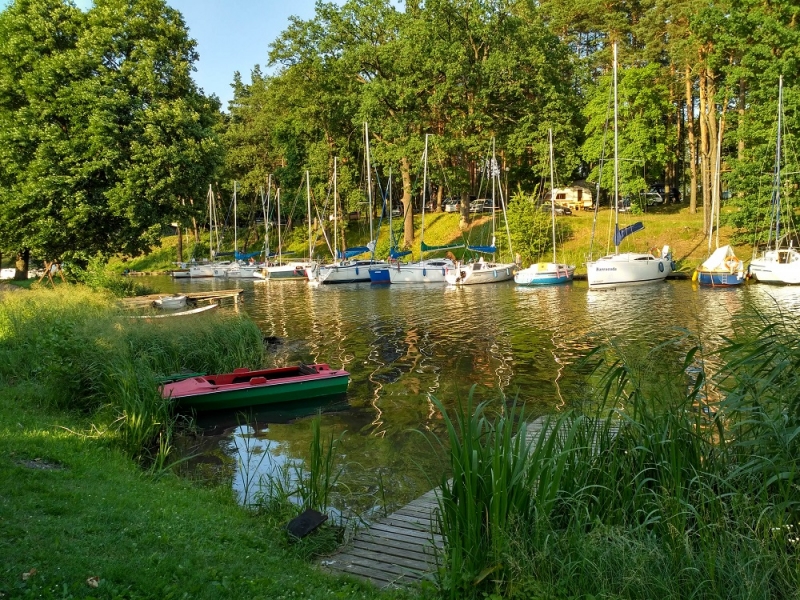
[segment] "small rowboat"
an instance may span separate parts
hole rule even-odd
[[[250,406],[294,401],[342,394],[346,392],[349,381],[349,372],[332,369],[328,364],[320,363],[259,370],[235,369],[233,373],[195,376],[162,385],[161,392],[163,397],[174,399],[178,408],[184,409],[207,410],[232,409]]]
[[[153,305],[159,308],[172,310],[185,307],[187,302],[187,297],[184,295],[174,295],[170,296],[163,296],[153,301]]]

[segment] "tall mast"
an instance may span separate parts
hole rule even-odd
[[[495,139],[493,136],[492,143],[492,157],[490,165],[490,175],[492,183],[492,191],[491,195],[492,203],[492,246],[495,246],[496,231],[495,212]]]
[[[783,80],[782,75],[779,78],[778,118],[778,128],[776,157],[774,191],[775,229],[775,249],[779,249],[780,239],[780,183],[781,173],[782,143],[782,100]]]
[[[334,264],[338,259],[338,248],[337,207],[338,202],[337,197],[337,159],[338,158],[334,157],[334,191],[333,195],[334,211]]]
[[[282,246],[281,235],[281,221],[280,198],[280,186],[276,190],[277,217],[277,224],[278,246],[278,264],[282,266],[282,251],[281,244]]]
[[[374,259],[375,253],[375,247],[373,233],[372,197],[371,167],[369,142],[368,125],[366,121],[364,124],[365,145],[366,151],[367,173],[368,201],[370,236],[371,259]]]
[[[307,215],[308,231],[309,253],[309,259],[310,261],[313,257],[312,226],[311,225],[311,206],[310,183],[310,177],[309,172],[310,171],[306,170],[307,188]]]
[[[618,181],[619,177],[618,160],[618,98],[617,75],[617,42],[613,43],[613,81],[614,103],[614,189],[615,211],[615,229],[614,233],[615,249],[615,254],[619,254],[619,244],[617,241],[617,235],[619,220],[619,185]]]
[[[234,195],[233,199],[234,211],[234,239],[235,237],[234,246],[234,262],[239,258],[237,256],[238,252],[238,239],[237,216],[237,183],[238,182],[234,181]]]
[[[554,167],[553,146],[552,129],[549,129],[549,152],[550,168],[551,190],[551,212],[552,234],[553,256],[553,263],[557,263],[556,248],[555,208],[555,199],[554,176]]]
[[[425,136],[425,145],[423,158],[424,162],[423,175],[423,187],[422,206],[421,229],[421,251],[420,260],[424,259],[424,249],[422,251],[424,240],[425,211],[427,188],[427,178],[428,156],[428,133]]]
[[[268,181],[267,200],[265,222],[265,233],[266,253],[265,262],[269,263],[270,254],[269,251],[269,234],[268,236],[269,221],[268,217],[271,211],[271,173],[268,177]]]
[[[213,193],[212,186],[213,185],[209,184],[208,196],[209,212],[209,243],[210,259],[213,263],[214,257],[214,253],[213,236],[214,232],[213,223],[213,214],[212,210],[213,204]]]
[[[264,265],[267,266],[268,264],[269,253],[268,246],[268,225],[267,210],[265,204],[265,199],[263,187],[260,188],[262,208],[263,221],[265,230],[265,236],[264,259]],[[270,185],[271,179],[271,174],[268,180],[268,185]]]

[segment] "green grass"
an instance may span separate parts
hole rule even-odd
[[[281,525],[237,505],[229,488],[207,489],[170,475],[148,476],[128,457],[95,433],[92,420],[78,414],[40,408],[33,388],[24,386],[0,390],[0,527],[0,594],[10,598],[121,598],[132,599],[193,598],[249,598],[370,599],[403,597],[396,593],[381,594],[368,585],[326,575],[302,559],[307,543],[289,544]],[[99,577],[99,588],[90,588],[86,581],[91,577]],[[36,572],[23,581],[23,573]]]

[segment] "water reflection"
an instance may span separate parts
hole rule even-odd
[[[341,478],[351,492],[340,500],[340,508],[372,510],[398,505],[429,489],[443,472],[443,459],[419,432],[424,431],[443,441],[444,426],[431,400],[431,394],[451,408],[464,400],[474,384],[476,400],[487,400],[499,407],[499,394],[525,402],[528,413],[540,414],[559,410],[586,392],[584,376],[577,368],[578,361],[594,346],[608,340],[632,352],[644,352],[670,339],[676,342],[658,349],[658,359],[680,365],[690,347],[702,345],[694,369],[715,367],[714,351],[726,336],[732,336],[742,316],[794,314],[800,309],[800,288],[748,285],[728,289],[699,287],[683,281],[614,290],[589,291],[585,282],[542,288],[516,287],[513,283],[455,288],[426,285],[372,286],[363,283],[313,287],[303,282],[191,281],[155,279],[150,284],[166,291],[244,287],[243,309],[259,323],[265,335],[279,337],[281,343],[271,347],[271,360],[277,365],[303,362],[325,362],[351,371],[346,410],[323,413],[323,429],[337,436],[346,431],[341,453],[347,467]],[[262,419],[257,426],[231,428],[225,438],[229,452],[241,451],[240,440],[248,440],[258,451],[255,457],[270,456],[270,470],[294,461],[307,459],[311,430],[306,417],[287,424]],[[237,485],[245,485],[240,472]]]

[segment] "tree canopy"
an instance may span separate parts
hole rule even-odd
[[[0,14],[0,159],[0,248],[15,252],[30,251],[42,259],[86,259],[92,255],[120,252],[135,254],[148,249],[158,238],[153,229],[180,218],[186,208],[180,199],[203,197],[210,177],[222,159],[222,148],[213,130],[220,112],[217,99],[204,97],[191,78],[192,65],[197,58],[194,41],[189,38],[181,15],[162,0],[96,0],[94,7],[85,13],[64,0],[16,0]]]

